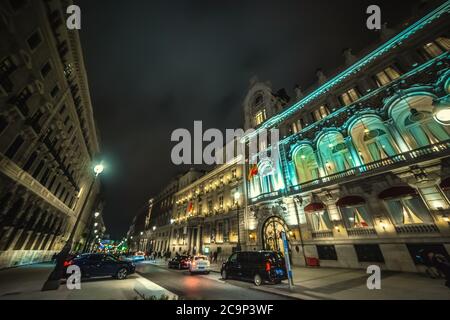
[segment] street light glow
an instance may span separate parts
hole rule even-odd
[[[100,215],[100,212],[95,212],[94,215],[95,219],[96,218]]]
[[[98,164],[94,167],[94,171],[96,175],[97,176],[101,174],[104,170],[104,166],[101,162],[100,164]]]
[[[156,226],[153,226],[152,230],[153,229],[154,232],[156,230]]]
[[[96,221],[94,224],[94,227],[97,227],[98,225],[98,223]]]

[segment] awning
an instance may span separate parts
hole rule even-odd
[[[358,196],[346,196],[348,197],[344,197],[338,200],[336,204],[339,207],[344,207],[360,205],[365,203],[365,201],[362,197]]]
[[[304,208],[305,213],[309,212],[309,213],[321,211],[325,210],[325,207],[323,203],[313,202],[315,203],[311,203]]]
[[[444,190],[446,190],[450,189],[450,177],[448,178],[447,178],[441,181],[443,182],[440,183],[440,187]]]
[[[385,190],[379,194],[379,199],[398,198],[406,196],[415,195],[417,195],[417,190],[411,187],[407,186],[396,186],[398,187],[393,187]]]

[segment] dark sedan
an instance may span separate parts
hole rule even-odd
[[[130,261],[122,260],[117,258],[112,255],[108,254],[82,254],[70,260],[66,261],[64,265],[66,268],[72,265],[76,265],[80,267],[81,273],[83,278],[96,277],[100,277],[111,276],[117,279],[121,280],[126,278],[130,274],[135,273],[135,264]]]
[[[168,266],[170,268],[183,269],[187,269],[189,268],[190,258],[189,256],[180,255],[175,257],[169,261]]]

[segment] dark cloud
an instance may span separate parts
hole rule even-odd
[[[276,90],[283,87],[291,91],[296,82],[306,87],[315,82],[314,70],[319,67],[330,71],[342,63],[341,50],[346,47],[353,47],[356,53],[378,36],[365,28],[365,10],[373,1],[358,0],[354,1],[218,1],[78,0],[82,10],[82,26],[81,35],[96,120],[101,133],[103,154],[111,169],[103,178],[107,203],[105,217],[110,232],[116,237],[123,235],[136,211],[176,173],[183,169],[172,165],[170,161],[170,133],[178,127],[193,128],[193,120],[204,120],[204,127],[235,128],[242,125],[242,100],[247,90],[250,77],[257,74],[261,80],[270,80]],[[384,20],[394,25],[409,14],[411,5],[418,1],[404,0],[375,1],[381,6]]]

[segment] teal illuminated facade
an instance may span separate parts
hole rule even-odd
[[[282,92],[273,93],[269,84],[253,80],[244,103],[246,128],[256,128],[255,135],[262,129],[279,128],[281,140],[277,145],[260,145],[260,151],[278,147],[279,156],[277,167],[263,159],[258,163],[258,173],[246,181],[248,205],[244,215],[241,239],[247,249],[282,249],[279,231],[287,231],[294,264],[303,265],[319,261],[321,266],[361,268],[371,264],[380,264],[384,269],[415,272],[423,270],[414,258],[421,249],[450,253],[450,127],[447,122],[450,111],[450,18],[450,2],[447,1],[393,36],[382,34],[383,40],[371,53],[358,59],[347,51],[345,71],[328,79],[318,71],[318,88],[312,88],[306,96],[297,88],[297,102],[292,104]]]

